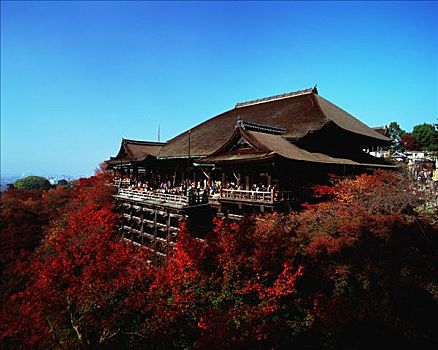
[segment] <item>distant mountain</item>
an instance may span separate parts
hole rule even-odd
[[[6,188],[7,185],[13,183],[20,178],[22,178],[22,176],[2,176],[0,179],[0,189],[2,193]]]

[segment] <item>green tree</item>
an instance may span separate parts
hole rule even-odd
[[[18,189],[34,189],[47,190],[51,188],[51,184],[50,183],[46,178],[37,176],[29,176],[22,179],[17,180],[14,184],[14,187]]]
[[[416,125],[413,129],[412,135],[417,141],[420,145],[422,150],[431,151],[438,151],[438,129],[437,124],[434,125],[430,124],[422,123],[424,124]]]
[[[67,180],[63,179],[62,179],[57,182],[57,186],[62,186],[67,187],[69,186],[69,182]]]
[[[402,148],[401,142],[401,137],[406,133],[405,130],[401,129],[400,125],[396,122],[391,122],[388,127],[388,136],[392,139],[394,143],[391,147],[394,150],[401,150]]]

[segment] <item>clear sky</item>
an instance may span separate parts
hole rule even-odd
[[[167,140],[206,119],[231,108],[238,102],[306,88],[317,84],[320,94],[372,127],[396,121],[409,132],[416,123],[437,123],[437,84],[438,2],[122,2],[37,2],[15,2],[1,1],[1,175],[27,174],[44,175],[53,174],[90,175],[100,162],[117,153],[121,138],[156,140],[159,124],[161,129],[161,140]]]

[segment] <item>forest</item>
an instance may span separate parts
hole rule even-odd
[[[1,194],[1,344],[3,349],[326,349],[412,348],[438,349],[438,222],[436,209],[426,207],[413,182],[401,171],[379,171],[350,178],[332,178],[331,184],[312,187],[313,199],[296,212],[249,217],[238,223],[216,219],[212,230],[203,241],[195,239],[185,223],[181,224],[176,245],[171,255],[160,263],[149,251],[121,240],[117,232],[118,215],[114,206],[111,174],[99,170],[94,176],[77,180],[71,186],[61,185],[48,189],[28,189],[12,188]]]

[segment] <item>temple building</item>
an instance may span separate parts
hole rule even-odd
[[[161,228],[165,231],[161,238],[167,246],[172,244],[177,225],[177,221],[201,211],[237,218],[247,213],[291,210],[305,195],[303,190],[309,184],[326,182],[329,174],[345,175],[365,172],[377,168],[392,168],[390,164],[365,152],[367,150],[390,145],[391,139],[369,127],[342,109],[320,96],[315,87],[308,89],[236,104],[234,108],[207,120],[164,143],[123,139],[118,154],[107,161],[108,167],[114,170],[119,191],[116,197],[121,207],[129,210],[122,213],[127,220],[123,226],[135,241],[135,233],[143,240],[145,230],[145,213],[149,210],[150,217],[146,222],[155,231],[147,233],[155,245]],[[140,212],[140,216],[132,214],[134,209]],[[157,218],[157,213],[161,213],[164,218]],[[139,224],[132,224],[136,217]]]

